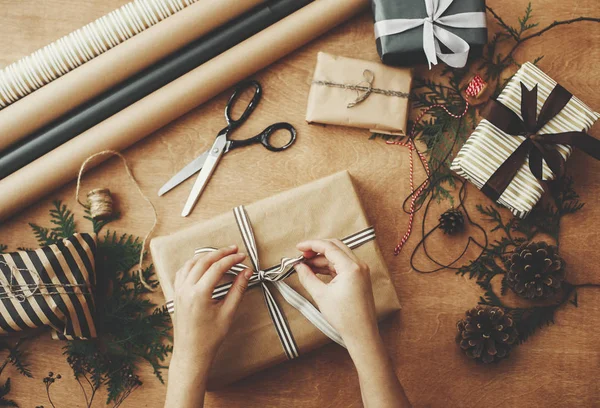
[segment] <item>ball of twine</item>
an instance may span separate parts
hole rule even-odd
[[[113,212],[113,201],[109,189],[103,188],[91,190],[87,195],[88,200],[87,204],[82,203],[80,199],[81,180],[87,165],[96,158],[103,156],[116,156],[121,159],[129,178],[132,182],[141,196],[149,205],[153,211],[154,219],[153,225],[144,238],[142,242],[138,267],[138,274],[141,284],[148,290],[153,292],[157,290],[147,283],[143,275],[143,261],[146,245],[158,222],[158,215],[155,207],[147,196],[142,190],[139,184],[133,175],[126,159],[121,153],[111,150],[106,150],[90,156],[84,161],[80,168],[77,180],[76,191],[76,199],[78,203],[84,207],[89,209],[92,219],[100,219],[110,217]]]
[[[110,190],[106,188],[97,188],[99,189],[94,189],[88,192],[87,197],[87,205],[90,211],[91,217],[95,220],[104,220],[110,218],[113,214],[113,201]]]

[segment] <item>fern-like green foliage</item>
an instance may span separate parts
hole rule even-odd
[[[95,320],[99,335],[98,339],[68,341],[63,350],[71,367],[85,394],[86,406],[91,406],[96,391],[102,386],[108,389],[108,403],[118,407],[142,383],[137,373],[140,362],[145,361],[151,365],[157,378],[163,382],[164,361],[172,350],[170,333],[171,321],[166,308],[159,308],[146,297],[148,290],[140,283],[138,270],[131,271],[138,263],[142,246],[141,240],[131,235],[107,231],[102,235],[98,235],[96,259],[96,300],[97,311]],[[50,214],[51,228],[30,224],[41,246],[52,244],[75,233],[76,227],[73,214],[62,202],[54,202]],[[118,215],[103,221],[94,221],[87,212],[86,217],[92,224],[93,231],[97,233]],[[153,269],[151,265],[141,272],[146,281],[154,288],[159,284],[153,277]]]
[[[519,333],[519,342],[524,342],[540,328],[553,324],[556,310],[568,301],[577,307],[577,294],[575,286],[565,282],[563,289],[563,296],[561,300],[554,304],[546,306],[534,306],[526,308],[511,308],[504,305],[501,299],[494,290],[491,281],[495,276],[502,276],[500,295],[506,294],[507,289],[505,271],[503,267],[504,261],[513,249],[523,243],[534,239],[540,234],[549,234],[558,243],[561,217],[579,212],[584,206],[574,188],[573,179],[569,177],[565,177],[554,184],[551,190],[551,198],[549,203],[539,203],[528,217],[524,219],[512,218],[505,222],[495,205],[486,206],[478,205],[477,210],[491,226],[490,232],[501,231],[503,236],[489,245],[484,250],[480,257],[459,269],[456,273],[476,280],[486,293],[480,298],[480,304],[501,307],[511,313]]]
[[[20,348],[25,341],[25,339],[20,339],[13,345],[12,345],[5,341],[0,342],[0,352],[7,352],[4,362],[0,366],[0,376],[9,363],[22,375],[31,378],[32,376],[30,369],[29,364],[26,360],[26,353]],[[18,407],[19,405],[13,400],[7,397],[11,390],[11,378],[7,378],[4,384],[0,384],[0,407]]]
[[[53,201],[53,207],[50,211],[50,223],[54,225],[53,227],[43,227],[33,223],[29,224],[32,229],[37,240],[40,246],[45,246],[54,244],[62,239],[67,238],[74,234],[76,232],[74,214],[63,204],[59,201]]]
[[[487,44],[481,64],[478,69],[485,70],[487,76],[494,80],[498,79],[504,73],[506,69],[512,66],[519,66],[518,62],[512,57],[512,52],[504,56],[498,49],[500,45],[508,41],[514,43],[513,50],[517,48],[524,40],[525,34],[529,34],[529,31],[539,26],[539,23],[532,23],[533,11],[531,3],[528,3],[523,16],[517,18],[518,26],[513,26],[507,23],[489,7],[486,9],[491,13],[495,20],[502,30],[494,35],[494,37]],[[536,64],[544,57],[540,56],[535,59],[533,63]],[[498,83],[500,89],[506,82]]]
[[[455,189],[455,177],[449,169],[451,161],[460,146],[464,143],[474,127],[476,122],[476,110],[470,106],[464,118],[459,120],[447,114],[447,112],[438,106],[430,108],[435,105],[442,105],[454,114],[459,115],[465,111],[466,103],[460,92],[460,84],[468,73],[466,70],[457,69],[452,70],[446,69],[442,74],[447,83],[436,82],[428,79],[415,78],[411,98],[412,103],[415,108],[429,108],[428,117],[416,124],[415,129],[416,140],[425,144],[426,148],[425,153],[428,159],[428,165],[431,173],[430,182],[421,195],[418,202],[420,205],[431,193],[438,201],[448,199],[453,205],[453,196],[451,192]],[[372,139],[380,138],[387,140],[394,138],[387,135],[373,134]],[[412,130],[413,124],[409,123],[408,128]]]
[[[11,390],[11,380],[9,377],[5,382],[4,384],[0,385],[0,407],[19,407],[19,406],[15,401],[8,398],[7,397]]]
[[[90,209],[86,208],[85,212],[86,214],[84,218],[92,223],[93,231],[96,234],[100,232],[105,226],[111,222],[120,218],[120,213],[116,212],[107,218],[106,219],[98,220],[91,217]]]

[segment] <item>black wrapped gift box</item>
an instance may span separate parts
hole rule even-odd
[[[427,59],[423,50],[423,25],[401,33],[382,37],[376,40],[377,50],[384,64],[402,66],[406,66],[427,63]],[[414,19],[427,17],[425,0],[372,0],[372,6],[375,22],[393,19]],[[470,46],[469,58],[476,58],[482,55],[484,47],[487,42],[487,28],[457,28],[439,25],[465,40]],[[444,16],[469,12],[486,12],[485,0],[455,0],[443,14]],[[442,45],[443,52],[450,52]]]

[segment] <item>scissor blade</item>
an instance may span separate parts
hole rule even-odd
[[[182,213],[184,218],[190,214],[197,202],[224,153],[224,149],[227,143],[226,135],[222,135],[217,137],[216,141],[208,152],[207,157],[189,196]]]
[[[208,150],[201,155],[192,161],[176,174],[166,183],[159,189],[158,193],[159,197],[163,195],[186,180],[199,171],[200,171],[203,166],[208,155]]]

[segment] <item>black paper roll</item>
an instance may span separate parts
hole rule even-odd
[[[99,96],[10,147],[0,154],[0,179],[9,175],[57,147],[174,80],[215,57],[315,0],[270,0],[211,33],[195,41],[182,49]]]

